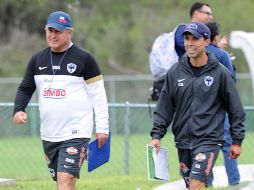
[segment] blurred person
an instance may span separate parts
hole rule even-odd
[[[167,38],[165,34],[162,38],[161,37],[160,44],[156,44],[156,47],[162,47],[162,50],[158,51],[157,52],[158,56],[151,56],[152,54],[152,50],[149,57],[149,62],[151,70],[151,72],[154,78],[153,85],[153,86],[150,91],[151,91],[151,100],[156,101],[157,101],[161,91],[164,82],[164,78],[165,74],[172,64],[168,64],[171,62],[177,62],[177,58],[179,58],[184,55],[186,51],[184,45],[184,40],[183,35],[182,35],[186,26],[185,24],[179,24],[174,30],[174,40],[168,39]],[[194,2],[196,3],[193,3],[189,11],[190,18],[191,22],[198,22],[207,23],[213,21],[213,14],[210,5],[206,3],[198,2]],[[154,76],[160,76],[160,78],[156,77]],[[152,59],[150,57],[156,57]],[[167,48],[168,49],[163,49],[163,48]],[[155,43],[157,39],[156,39],[154,43]],[[176,57],[173,56],[175,55]]]
[[[189,14],[191,22],[201,22],[206,24],[207,23],[213,21],[214,17],[213,16],[212,10],[209,4],[208,3],[196,2],[194,3],[193,3],[189,11]],[[186,52],[184,46],[184,40],[182,35],[184,31],[185,27],[184,26],[180,26],[176,31],[175,38],[175,48],[178,55],[180,57]],[[220,42],[218,44],[219,47],[222,48],[226,48],[228,42],[227,41],[227,36],[223,37],[222,37]]]
[[[213,15],[211,8],[209,4],[200,2],[197,2],[193,4],[190,10],[190,14],[191,22],[198,22],[207,23],[213,21],[214,18]],[[217,44],[219,48],[225,49],[227,47],[228,43],[228,36],[226,35],[222,37],[221,37],[219,42]]]
[[[227,113],[225,117],[224,128],[224,142],[222,148],[223,155],[224,159],[224,163],[228,179],[228,184],[230,185],[234,185],[239,184],[240,180],[240,175],[237,162],[237,159],[231,159],[230,156],[230,147],[232,143],[232,139],[230,133],[230,125]],[[220,63],[224,65],[230,72],[235,82],[236,82],[236,77],[235,72],[230,56],[228,52],[222,49],[217,46],[219,41],[220,41],[220,25],[216,22],[210,22],[206,24],[208,28],[209,28],[211,33],[211,37],[210,38],[211,42],[207,47],[206,49],[214,54]],[[212,183],[212,178],[210,183]]]
[[[214,53],[219,62],[225,66],[230,72],[235,82],[236,82],[236,79],[235,70],[231,60],[230,54],[225,50],[219,47],[218,46],[220,39],[220,26],[217,22],[213,21],[211,22],[206,23],[207,27],[210,29],[211,35],[210,39],[211,41],[209,45],[208,45],[206,49],[211,52]]]
[[[35,90],[36,90],[39,100],[39,107],[41,123],[40,132],[45,156],[49,171],[54,181],[57,181],[57,190],[76,190],[76,179],[79,178],[80,170],[87,153],[87,146],[93,131],[93,120],[95,120],[96,132],[96,137],[98,140],[98,147],[100,147],[106,142],[109,133],[108,114],[108,105],[102,76],[97,63],[92,55],[82,48],[72,42],[73,30],[73,25],[72,20],[69,14],[61,11],[57,11],[51,13],[48,17],[45,29],[48,47],[33,55],[27,67],[23,80],[18,88],[15,100],[13,122],[18,125],[27,123],[27,115],[25,110]]]
[[[244,138],[244,124],[245,114],[237,91],[233,80],[229,72],[216,58],[212,53],[205,51],[210,42],[210,30],[205,24],[197,22],[193,22],[187,25],[183,33],[184,39],[184,43],[187,53],[179,59],[179,64],[174,64],[169,70],[165,78],[165,82],[153,115],[153,127],[150,133],[152,139],[151,144],[155,147],[158,153],[161,143],[160,141],[167,132],[167,128],[172,124],[172,131],[174,135],[175,145],[178,151],[180,171],[187,187],[191,190],[201,189],[209,186],[208,179],[211,175],[211,172],[220,150],[224,139],[224,124],[226,111],[229,113],[229,120],[231,124],[231,134],[233,141],[230,147],[230,158],[237,158],[241,152],[241,145]]]

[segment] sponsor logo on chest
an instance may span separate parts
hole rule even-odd
[[[52,69],[55,70],[60,70],[60,65],[58,66],[52,66]]]
[[[45,98],[60,99],[65,98],[66,96],[66,90],[64,89],[58,89],[50,88],[48,89],[44,89],[43,92],[43,97]]]

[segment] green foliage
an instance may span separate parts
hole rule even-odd
[[[74,42],[87,49],[95,56],[99,63],[103,74],[139,74],[137,73],[149,74],[148,56],[153,41],[160,33],[171,31],[177,24],[189,22],[189,8],[195,0],[163,0],[159,1],[147,0],[128,0],[124,1],[120,0],[54,0],[2,0],[0,3],[0,33],[2,37],[0,41],[0,62],[1,66],[0,71],[0,76],[22,76],[30,56],[39,49],[45,47],[44,30],[45,22],[49,13],[56,10],[61,10],[68,11],[73,17],[75,31],[74,36]],[[221,1],[217,0],[208,2],[212,8],[215,19],[222,25],[222,34],[229,35],[232,30],[241,30],[249,32],[253,31],[254,27],[252,24],[252,10],[254,1],[248,0],[245,1],[239,0],[232,1],[228,0]],[[241,50],[227,49],[237,57],[235,63],[238,72],[247,72],[248,70],[245,58]],[[17,31],[24,35],[18,42],[22,47],[16,45]],[[8,52],[6,49],[6,44],[8,44]],[[36,36],[35,40],[32,36]]]
[[[25,71],[25,67],[24,67],[28,62],[33,53],[31,50],[37,50],[37,51],[42,47],[46,45],[44,41],[43,42],[37,34],[29,34],[25,31],[12,30],[12,37],[9,42],[1,46],[0,53],[0,66],[1,64],[0,71],[0,76],[10,77],[21,76],[23,75]],[[26,39],[29,38],[29,40],[25,41],[23,40]]]

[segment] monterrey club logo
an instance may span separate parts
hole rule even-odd
[[[67,63],[67,71],[72,74],[73,73],[74,73],[77,67],[77,65],[73,63],[69,63],[68,65]]]
[[[210,76],[206,76],[204,79],[204,81],[207,86],[211,86],[213,84],[214,78]]]
[[[43,92],[43,97],[46,98],[59,99],[66,98],[66,90],[64,89],[58,89],[51,88],[47,89],[44,89]]]

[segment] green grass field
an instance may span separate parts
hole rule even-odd
[[[152,189],[152,188],[162,184],[162,182],[147,181],[147,179],[139,177],[129,176],[116,176],[114,177],[105,177],[98,179],[99,178],[91,179],[83,179],[78,181],[77,185],[77,189],[82,190],[120,190],[118,189],[125,190],[135,190],[139,187],[143,190],[148,190]],[[18,181],[16,185],[3,187],[0,187],[0,190],[56,190],[55,183],[50,180],[21,180],[23,181]]]
[[[91,190],[120,190],[118,189],[125,190],[137,190],[135,189],[139,188],[142,190],[151,190],[157,186],[161,185],[164,183],[162,182],[148,181],[145,179],[139,177],[131,176],[119,176],[117,177],[105,177],[99,180],[98,179],[79,180],[77,184],[77,189],[82,190],[80,189]],[[51,181],[47,180],[21,180],[23,181],[18,180],[16,185],[1,187],[0,185],[0,190],[55,190],[55,183]],[[243,183],[234,187],[216,188],[216,190],[238,190],[242,187],[246,186],[249,183]],[[209,188],[206,190],[215,190],[215,188]]]
[[[81,178],[78,182],[78,189],[101,190],[119,190],[119,186],[123,190],[136,190],[137,186],[144,190],[149,190],[156,186],[163,184],[163,182],[152,181],[148,181],[147,176],[146,149],[145,145],[150,142],[150,138],[148,134],[131,135],[128,139],[124,139],[124,136],[112,134],[111,153],[110,162],[90,173],[87,172],[87,164],[86,161],[81,171]],[[0,138],[0,150],[1,154],[0,159],[0,177],[17,179],[17,185],[6,187],[0,187],[0,189],[12,189],[39,190],[48,190],[55,189],[55,185],[50,178],[47,170],[47,166],[44,157],[40,139],[37,137],[17,137],[13,138]],[[170,181],[174,181],[181,178],[178,171],[178,161],[176,151],[173,143],[172,134],[165,136],[162,142],[163,145],[169,148],[169,165]],[[253,152],[254,143],[253,138],[253,132],[248,132],[246,135],[246,139],[243,144],[243,153],[238,160],[240,164],[254,163]],[[216,165],[224,165],[221,153],[218,159]]]

